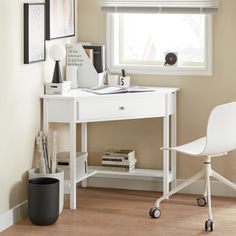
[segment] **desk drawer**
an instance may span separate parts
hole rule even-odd
[[[136,95],[136,94],[129,96],[124,97],[124,96],[115,95],[114,97],[104,98],[106,97],[100,98],[95,101],[83,100],[85,101],[78,102],[77,107],[77,121],[91,121],[108,120],[131,119],[135,118],[156,117],[163,116],[165,109],[165,99],[164,95],[160,94],[147,94],[143,93]]]

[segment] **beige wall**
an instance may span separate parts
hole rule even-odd
[[[219,14],[214,17],[214,75],[211,77],[170,76],[146,75],[132,75],[132,84],[137,85],[164,86],[173,86],[181,88],[178,98],[178,143],[181,144],[205,135],[206,123],[210,111],[215,105],[231,101],[236,100],[236,65],[235,61],[236,47],[236,0],[221,0]],[[89,141],[90,163],[99,164],[99,154],[106,148],[112,147],[123,148],[133,148],[137,151],[138,161],[138,166],[145,168],[152,168],[161,167],[162,162],[159,148],[162,144],[162,120],[148,119],[146,120],[125,121],[90,124],[88,133]],[[79,0],[79,41],[89,41],[95,43],[105,43],[106,35],[106,15],[99,10],[100,0]],[[229,154],[227,158],[216,158],[213,167],[232,180],[236,181],[236,151]],[[201,168],[201,162],[196,158],[190,158],[183,155],[179,155],[178,162],[178,178],[187,178]]]
[[[40,128],[40,103],[39,96],[43,94],[43,81],[51,81],[51,77],[53,66],[53,62],[50,58],[45,62],[36,63],[29,65],[23,65],[23,2],[32,2],[34,1],[12,0],[0,0],[0,54],[0,111],[0,180],[0,213],[4,212],[22,202],[27,198],[27,178],[26,171],[32,167],[34,152],[34,139],[37,132]],[[76,37],[59,40],[54,40],[46,43],[48,48],[55,43],[65,44],[75,40]]]

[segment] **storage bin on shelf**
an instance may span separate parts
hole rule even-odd
[[[69,188],[70,188],[69,184],[70,176],[70,153],[68,152],[61,152],[57,154],[57,167],[64,170],[64,181],[65,179],[64,186],[64,191],[65,193],[69,193]],[[78,183],[81,178],[81,180],[85,178],[88,172],[88,166],[87,161],[88,153],[86,152],[77,152],[76,155],[76,179]]]

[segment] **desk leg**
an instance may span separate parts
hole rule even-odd
[[[48,117],[48,101],[47,99],[43,99],[43,128],[44,134],[48,135],[49,128]]]
[[[87,123],[82,123],[81,126],[81,151],[83,152],[87,152]],[[87,179],[86,179],[82,181],[82,187],[87,187]]]
[[[171,117],[171,146],[173,147],[177,145],[177,116],[176,99],[176,92],[173,96],[173,113]],[[171,183],[171,189],[175,188],[177,185],[177,179],[176,181],[177,175],[176,176],[177,170],[177,166],[176,155],[176,151],[171,151],[171,170],[174,176],[174,180]]]
[[[169,151],[167,150],[165,151],[163,151],[163,169],[164,173],[163,178],[163,194],[165,197],[167,193],[168,195],[169,189]],[[169,147],[169,115],[164,117],[163,126],[163,147]]]
[[[70,209],[76,209],[76,123],[72,122],[71,124],[70,122]]]

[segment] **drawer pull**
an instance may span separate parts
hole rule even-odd
[[[124,106],[120,106],[119,109],[120,110],[125,110],[125,107]]]

